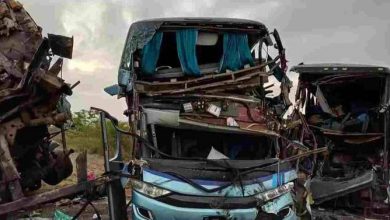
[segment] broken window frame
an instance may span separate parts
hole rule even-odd
[[[310,92],[307,92],[309,86],[313,87],[320,86],[325,86],[331,84],[336,84],[340,85],[351,82],[356,79],[375,78],[381,78],[384,82],[384,86],[381,90],[382,95],[377,107],[378,107],[377,114],[383,116],[383,147],[381,157],[383,161],[383,174],[377,177],[383,181],[388,190],[389,188],[388,150],[388,143],[389,133],[388,129],[389,125],[388,117],[389,113],[387,108],[390,98],[389,88],[390,86],[390,73],[389,69],[382,67],[369,66],[347,65],[337,64],[331,65],[306,65],[293,67],[291,71],[297,72],[300,74],[298,87],[296,95],[296,101],[302,108],[308,104]],[[316,191],[314,192],[314,202],[321,203],[343,195],[349,194],[351,192],[355,192],[363,188],[378,189],[376,184],[372,181],[366,182],[364,186],[359,185],[363,181],[356,179],[351,179],[344,182],[337,183],[338,179],[336,178],[333,179],[329,178],[323,181],[330,181],[329,184],[333,184],[334,180],[335,187],[339,190],[337,195],[330,193],[329,196],[324,194],[320,194]],[[372,201],[361,214],[367,217],[376,217],[380,218],[389,216],[383,213],[376,213],[374,206],[376,205],[380,206],[381,201]],[[316,194],[321,195],[320,199],[316,202]],[[340,137],[347,134],[339,133]],[[303,76],[312,76],[312,79],[305,77]],[[350,186],[349,182],[353,183],[355,181],[354,185]],[[383,200],[381,205],[385,205]],[[356,185],[356,181],[360,182]],[[339,76],[335,74],[340,73]]]

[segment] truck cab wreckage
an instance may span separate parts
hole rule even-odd
[[[57,143],[52,142],[52,137],[57,134],[49,133],[49,126],[57,126],[64,133],[64,125],[71,117],[70,106],[65,97],[72,94],[72,86],[66,83],[59,75],[62,68],[63,58],[72,58],[73,38],[50,34],[46,37],[42,37],[41,29],[34,21],[19,2],[11,0],[0,0],[0,217],[11,210],[22,208],[21,204],[28,204],[32,202],[24,195],[41,187],[41,181],[51,185],[56,185],[72,173],[73,166],[68,156],[73,150],[59,148]],[[55,55],[59,57],[55,62],[51,64]]]
[[[312,208],[312,219],[390,219],[389,197],[390,199],[388,148],[389,129],[390,79],[390,69],[380,66],[341,64],[303,64],[293,67],[291,71],[299,72],[299,82],[295,100],[304,114],[305,125],[315,137],[317,144],[327,147],[329,151],[328,155],[317,160],[311,177],[306,183],[313,201]],[[306,144],[313,146],[313,142]]]

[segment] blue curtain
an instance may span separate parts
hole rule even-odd
[[[223,55],[220,64],[220,72],[224,72],[228,69],[234,71],[238,70],[242,68],[247,64],[254,67],[254,61],[250,51],[247,34],[233,33],[225,33],[223,37]]]
[[[156,72],[155,71],[158,59],[159,58],[161,45],[163,34],[162,32],[156,32],[152,39],[143,47],[142,54],[141,66],[143,74],[152,75]]]
[[[251,65],[249,66],[254,66],[254,61],[251,53],[251,49],[249,47],[248,38],[247,34],[236,34],[238,39],[237,41],[239,54],[241,63],[241,67],[243,67],[247,64]]]
[[[197,60],[196,51],[196,47],[197,37],[198,31],[194,29],[183,29],[185,30],[180,30],[176,31],[176,35],[177,51],[183,72],[188,75],[193,75],[197,76],[201,75]]]

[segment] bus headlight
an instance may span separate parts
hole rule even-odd
[[[130,181],[133,189],[134,190],[150,197],[154,198],[159,197],[170,194],[171,192],[171,191],[161,188],[145,182],[133,179]]]
[[[259,199],[265,202],[276,198],[286,193],[291,191],[294,187],[294,183],[292,182],[290,182],[274,189],[264,192],[255,195],[255,198]]]

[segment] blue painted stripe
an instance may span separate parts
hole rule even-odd
[[[284,182],[284,176],[283,174],[287,172],[294,170],[292,169],[287,169],[285,170],[280,170],[280,171],[279,175],[276,175],[276,172],[268,175],[259,177],[249,180],[243,180],[242,182],[244,185],[267,181],[268,180],[272,179],[273,185],[277,185],[278,181],[280,183]],[[232,181],[216,181],[212,180],[194,179],[189,179],[192,181],[200,185],[219,186],[225,185],[231,182]],[[146,168],[143,168],[143,174],[148,173],[171,180],[179,181],[183,181],[178,178],[174,176],[165,173],[150,169]]]
[[[176,220],[180,219],[191,220],[196,220],[203,219],[207,216],[226,216],[230,219],[249,220],[253,220],[256,216],[258,211],[256,207],[251,208],[247,209],[228,209],[196,208],[190,208],[178,207],[163,203],[133,191],[132,197],[133,207],[133,213],[132,220],[145,220],[145,218],[141,217],[137,211],[137,207],[142,207],[146,208],[152,212],[154,219],[160,220]]]
[[[196,188],[190,184],[182,181],[176,178],[172,178],[169,174],[166,179],[166,173],[162,176],[156,175],[154,173],[159,174],[162,172],[149,172],[144,169],[143,176],[143,181],[148,182],[166,189],[178,193],[190,195],[209,196],[213,195],[214,196],[241,197],[243,196],[241,191],[244,191],[244,196],[248,196],[252,195],[268,190],[278,187],[278,175],[276,173],[272,175],[268,175],[267,177],[259,178],[254,179],[251,184],[243,184],[243,188],[241,188],[240,184],[232,184],[221,190],[216,192],[209,193],[202,190]],[[279,178],[280,180],[284,179],[284,181],[279,184],[283,184],[294,180],[298,177],[294,169],[289,171],[279,173]],[[215,184],[220,182],[214,181],[207,181],[207,180],[203,182],[208,184],[199,184],[208,189],[214,189],[220,186]],[[230,182],[221,182],[225,185]]]

